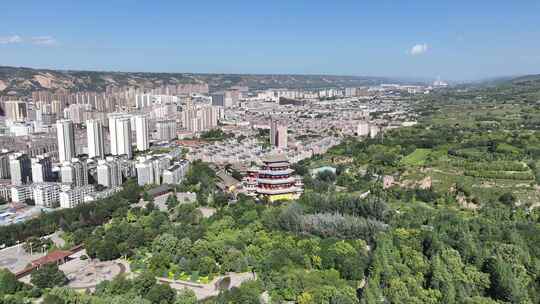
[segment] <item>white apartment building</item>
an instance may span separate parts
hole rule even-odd
[[[369,122],[368,122],[363,121],[359,123],[357,127],[357,135],[363,137],[368,136],[370,133],[370,127]]]
[[[376,125],[370,125],[369,132],[369,137],[373,139],[374,138],[378,135],[380,131],[380,127]]]
[[[0,179],[9,179],[10,177],[10,156],[9,158],[10,152],[6,149],[2,149],[0,152]]]
[[[48,182],[52,181],[53,177],[52,166],[52,161],[49,156],[45,154],[46,155],[39,155],[31,159],[32,167],[31,165],[32,173],[32,181],[35,183],[39,183]]]
[[[0,185],[0,198],[1,198],[8,202],[11,201],[11,185]]]
[[[153,170],[152,164],[149,162],[144,161],[146,162],[141,162],[136,164],[135,167],[136,167],[137,175],[138,185],[143,186],[149,184],[155,184]]]
[[[165,121],[160,121],[156,122],[157,138],[158,140],[163,141],[170,141],[176,138],[176,134],[177,128],[176,121],[172,120],[163,120]]]
[[[180,162],[178,162],[174,164],[174,165],[163,171],[163,183],[166,184],[180,184],[183,179],[189,167],[189,163],[187,160],[183,160]]]
[[[288,143],[288,137],[287,132],[288,134],[287,126],[284,124],[279,123],[278,121],[273,120],[271,121],[270,134],[270,144],[275,147],[280,148],[286,148]]]
[[[119,159],[118,160],[113,157],[107,157],[107,160],[100,160],[98,163],[97,170],[98,184],[108,188],[114,188],[120,186],[122,183],[122,166]]]
[[[181,112],[182,124],[183,128],[191,132],[197,133],[213,129],[213,128],[217,127],[219,118],[221,114],[223,107],[204,105],[206,106],[199,106],[195,107],[193,106],[187,107]]]
[[[26,184],[31,182],[32,174],[31,161],[27,154],[21,153],[14,153],[9,155],[9,167],[11,179],[11,185],[19,185]]]
[[[11,187],[11,198],[12,202],[17,203],[24,203],[26,199],[31,199],[33,198],[33,194],[32,189],[30,185],[19,185]]]
[[[64,117],[72,121],[75,123],[79,124],[85,121],[86,117],[86,112],[91,110],[91,106],[88,104],[72,104],[65,108],[64,111]]]
[[[153,156],[151,157],[140,157],[139,162],[135,165],[137,172],[138,184],[142,186],[149,184],[161,185],[161,178],[163,171],[169,167],[171,158],[168,156]]]
[[[176,117],[177,109],[177,108],[176,104],[165,104],[161,105],[155,105],[150,113],[150,118],[156,120],[172,119]]]
[[[62,208],[73,208],[85,202],[85,196],[93,194],[95,191],[93,185],[87,185],[85,186],[76,188],[65,191],[60,192],[59,196],[60,206]]]
[[[178,101],[178,97],[173,95],[151,94],[138,94],[136,95],[135,96],[135,104],[136,108],[140,109],[148,107],[150,107],[155,104],[176,104]]]
[[[149,149],[149,137],[148,122],[146,117],[144,116],[136,116],[135,119],[136,142],[136,147],[138,151],[145,151]]]
[[[71,120],[60,120],[56,122],[58,144],[59,160],[61,162],[68,161],[77,155],[76,154],[74,136],[74,129],[73,124]]]
[[[40,206],[44,207],[51,208],[55,207],[59,201],[59,197],[61,186],[57,183],[38,183],[32,185],[33,198],[36,206]]]
[[[86,160],[82,159],[74,158],[69,162],[64,162],[60,168],[61,182],[65,184],[69,184],[75,187],[79,187],[83,186],[88,185],[88,168]]]
[[[27,106],[26,102],[22,101],[6,101],[4,102],[5,114],[6,118],[8,121],[15,122],[19,121],[20,122],[24,121],[27,117],[28,113]]]
[[[87,133],[88,155],[91,158],[103,158],[105,155],[104,145],[103,128],[102,124],[100,120],[87,120],[86,123]]]
[[[9,126],[9,131],[12,137],[13,136],[28,136],[34,133],[34,129],[33,124],[27,123],[22,123],[16,122],[18,123],[14,123]]]
[[[126,155],[130,159],[133,157],[132,146],[131,127],[130,116],[126,114],[122,113],[114,113],[109,115],[109,126],[111,149],[111,155]]]

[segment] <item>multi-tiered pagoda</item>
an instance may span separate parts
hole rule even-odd
[[[263,165],[258,169],[252,169],[248,171],[248,174],[244,180],[245,188],[248,194],[254,196],[258,196],[262,198],[266,198],[272,202],[279,200],[290,200],[299,198],[303,190],[302,178],[293,175],[294,171],[290,168],[290,164],[287,158],[283,155],[275,155],[263,159]]]

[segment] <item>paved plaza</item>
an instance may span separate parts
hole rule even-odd
[[[118,275],[125,273],[127,269],[123,262],[115,261],[100,262],[94,261],[76,259],[60,266],[60,267],[66,274],[69,280],[69,286],[75,289],[88,289],[92,290],[101,282],[114,279]]]
[[[23,247],[24,243],[20,243],[20,244],[0,250],[0,268],[7,269],[14,273],[21,271],[33,261],[44,256],[45,256],[46,252],[44,253],[40,251],[32,254],[26,253]],[[61,247],[65,245],[65,241],[60,237],[61,233],[60,232],[56,232],[52,234],[44,237],[52,240],[57,247]]]
[[[0,268],[7,269],[14,273],[21,271],[29,264],[33,261],[44,256],[44,254],[40,253],[30,255],[29,253],[26,253],[23,247],[23,243],[15,246],[10,247],[0,250]]]

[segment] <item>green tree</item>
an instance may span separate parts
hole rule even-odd
[[[255,304],[260,304],[260,296],[263,291],[262,285],[260,281],[247,281],[237,288],[236,287],[229,290],[221,293],[216,301],[218,303],[232,303]]]
[[[152,196],[146,191],[143,194],[143,200],[147,202],[152,202],[153,200]]]
[[[173,304],[196,304],[197,300],[195,292],[190,289],[186,288],[184,288],[178,292],[176,300]]]
[[[154,284],[147,293],[145,298],[152,302],[152,303],[161,304],[171,304],[174,302],[176,293],[175,292],[169,285],[165,284]]]
[[[509,206],[513,206],[516,201],[516,200],[515,196],[511,193],[510,192],[506,192],[499,197],[499,201],[504,204]]]
[[[19,291],[23,288],[23,284],[17,280],[16,276],[8,270],[4,269],[0,269],[0,296],[5,295],[14,294]]]
[[[175,193],[173,193],[167,197],[166,203],[168,210],[171,210],[177,207],[179,203]]]
[[[43,304],[69,304],[60,297],[56,295],[48,294],[44,297],[43,302]]]
[[[153,286],[156,285],[156,280],[155,276],[151,272],[145,271],[136,278],[133,282],[133,288],[135,289],[137,293],[143,297],[145,297]]]
[[[36,286],[40,288],[51,288],[57,286],[62,286],[68,284],[68,279],[64,273],[60,270],[56,264],[47,264],[41,266],[31,274],[31,283]]]

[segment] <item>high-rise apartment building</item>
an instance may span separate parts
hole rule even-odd
[[[73,122],[69,120],[60,120],[56,122],[58,145],[59,161],[62,162],[68,161],[75,157],[76,155],[75,145],[74,130]]]
[[[106,160],[99,160],[97,168],[97,174],[98,184],[108,188],[114,188],[120,186],[122,183],[122,168],[121,164],[119,160],[112,157],[107,157]]]
[[[56,114],[54,113],[48,112],[42,108],[43,109],[37,109],[36,112],[36,122],[41,126],[49,126],[54,124],[56,120]],[[48,106],[50,105],[45,105]]]
[[[83,186],[88,185],[88,168],[86,160],[74,158],[69,162],[64,162],[60,169],[61,182],[65,184],[69,184],[75,187],[79,187]]]
[[[90,105],[86,104],[71,104],[65,109],[64,110],[64,117],[68,119],[69,119],[75,123],[79,124],[85,121],[86,117],[86,112],[90,110]]]
[[[28,114],[27,103],[23,101],[6,101],[5,103],[4,101],[5,115],[7,120],[13,122],[21,122],[25,121],[28,116]]]
[[[103,128],[102,124],[100,120],[87,120],[86,122],[87,134],[88,154],[90,158],[102,158],[105,156],[104,145]]]
[[[31,159],[32,167],[32,182],[37,183],[49,182],[53,181],[54,177],[52,169],[52,161],[50,156],[46,155],[39,155]]]
[[[149,184],[153,184],[155,183],[152,164],[148,161],[142,161],[144,162],[140,162],[135,165],[137,173],[137,175],[138,185],[143,186]]]
[[[212,103],[213,106],[219,106],[224,107],[226,106],[225,101],[225,94],[223,93],[215,93],[211,95]]]
[[[278,148],[286,148],[287,146],[287,141],[288,137],[287,132],[287,126],[277,121],[273,120],[271,121],[270,132],[270,144],[275,147]]]
[[[10,177],[10,164],[9,166],[10,161],[9,157],[10,153],[8,150],[5,149],[0,151],[0,179],[9,179]]]
[[[220,113],[221,107],[217,106],[203,106],[193,107],[195,106],[186,107],[182,112],[181,119],[182,117],[182,126],[187,130],[194,133],[206,131],[215,128],[218,124]]]
[[[109,126],[111,149],[111,155],[126,155],[130,160],[133,156],[132,145],[131,128],[131,124],[129,115],[123,114],[114,113],[109,115]]]
[[[161,184],[161,178],[163,173],[165,169],[169,168],[170,162],[170,158],[166,156],[153,156],[151,157],[140,157],[138,160],[140,161],[135,165],[137,172],[138,184],[142,186],[149,184],[154,184],[158,185]]]
[[[174,120],[166,120],[162,121],[157,121],[156,126],[158,140],[163,141],[169,141],[175,139],[177,136],[177,128],[176,121]]]
[[[31,160],[27,154],[19,153],[14,153],[9,156],[10,161],[9,161],[11,181],[11,185],[19,185],[31,183],[32,179],[32,175]]]
[[[357,88],[351,87],[347,87],[349,88],[345,88],[345,97],[353,97],[357,95]]]
[[[138,151],[145,151],[149,149],[149,134],[147,118],[144,116],[136,116],[135,119],[136,142],[136,147]]]
[[[226,108],[237,106],[239,101],[240,95],[240,91],[238,90],[226,90],[228,91],[214,93],[211,95],[212,101],[212,105],[215,106],[220,106]]]
[[[240,98],[241,93],[240,92],[239,90],[234,89],[232,90],[228,90],[224,92],[225,98],[225,107],[233,107],[238,105]]]
[[[63,105],[61,101],[57,100],[52,100],[51,103],[51,109],[52,113],[59,115],[61,115],[63,110]]]

